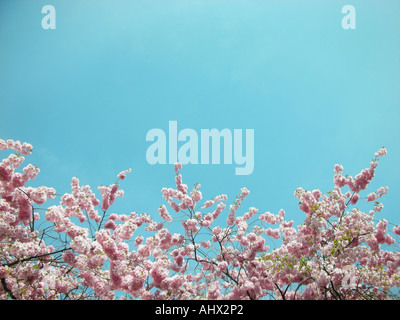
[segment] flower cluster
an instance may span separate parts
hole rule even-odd
[[[375,201],[372,209],[367,214],[354,206],[364,199],[360,195],[374,178],[379,158],[387,154],[384,148],[375,153],[375,158],[368,167],[354,177],[343,175],[343,165],[334,165],[333,189],[325,195],[318,188],[310,191],[299,188],[293,193],[299,202],[299,210],[305,214],[304,222],[296,227],[283,209],[276,214],[252,206],[241,212],[244,202],[250,191],[246,188],[241,189],[233,204],[227,206],[227,194],[221,194],[204,202],[200,184],[196,183],[191,190],[183,181],[181,163],[175,164],[175,186],[160,190],[165,201],[154,215],[132,212],[125,214],[110,213],[109,209],[124,193],[118,183],[97,187],[102,197],[98,199],[88,184],[81,186],[78,178],[71,178],[71,192],[58,196],[53,188],[25,186],[40,173],[37,167],[28,164],[20,174],[17,170],[32,151],[31,144],[0,140],[0,150],[15,150],[18,154],[11,154],[0,163],[0,299],[222,299],[394,299],[400,284],[400,253],[390,249],[398,242],[400,226],[391,227],[386,219],[375,221],[375,214],[383,209],[383,205],[376,201],[388,192],[388,187],[382,187],[366,196],[366,203]],[[43,208],[47,200],[59,196],[60,203]],[[172,232],[167,228],[175,222],[182,228],[180,233]],[[131,169],[119,172],[117,179],[123,181]],[[278,243],[273,249],[269,243]]]

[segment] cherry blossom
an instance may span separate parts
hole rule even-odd
[[[0,299],[52,300],[129,299],[187,300],[214,299],[236,300],[271,299],[285,300],[352,299],[398,299],[400,255],[397,251],[400,225],[393,226],[387,219],[374,217],[383,210],[383,203],[376,201],[388,193],[388,187],[381,187],[376,191],[363,194],[376,174],[379,159],[387,154],[386,148],[378,149],[368,167],[353,176],[345,175],[343,165],[334,165],[332,189],[324,195],[318,188],[311,191],[298,187],[293,194],[305,221],[296,226],[284,209],[275,214],[253,206],[243,207],[250,190],[244,187],[229,206],[227,194],[221,194],[204,201],[200,183],[194,184],[193,189],[183,182],[182,164],[176,163],[174,167],[174,186],[162,188],[158,212],[144,213],[117,213],[110,211],[117,199],[125,195],[119,183],[124,180],[131,169],[120,171],[114,184],[98,187],[99,199],[89,185],[82,185],[77,177],[71,178],[71,191],[59,195],[54,188],[44,186],[34,187],[28,185],[41,171],[32,164],[21,167],[34,148],[28,143],[0,139],[0,150],[12,152],[0,162]],[[362,211],[358,206],[361,202],[372,207],[368,212]]]

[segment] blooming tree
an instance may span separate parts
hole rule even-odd
[[[373,204],[369,213],[363,212],[355,206],[361,199],[360,192],[366,189],[374,176],[379,158],[386,154],[386,149],[380,148],[369,166],[354,177],[343,175],[342,165],[334,165],[333,190],[324,195],[317,189],[310,191],[298,188],[293,195],[298,198],[300,210],[305,214],[304,222],[295,228],[292,220],[287,220],[284,209],[277,214],[261,212],[254,207],[238,212],[250,190],[242,188],[234,203],[227,207],[227,195],[223,194],[207,201],[203,200],[199,183],[190,190],[183,182],[180,162],[175,165],[175,187],[160,190],[165,201],[154,215],[142,213],[118,214],[108,211],[117,199],[125,194],[119,184],[131,170],[125,170],[118,174],[116,183],[99,187],[100,200],[88,185],[80,185],[78,178],[71,178],[71,192],[59,196],[52,187],[29,187],[27,183],[38,175],[40,169],[30,164],[17,171],[32,150],[31,144],[9,140],[0,140],[0,150],[16,150],[0,162],[0,299],[11,299],[236,299],[398,299],[400,253],[388,249],[396,247],[396,236],[400,234],[400,225],[388,230],[389,224],[385,219],[376,222],[373,215],[384,207],[377,200],[389,190],[385,186],[367,195],[366,201]],[[170,223],[180,221],[182,233],[173,233],[168,230]],[[279,245],[272,249],[266,244],[269,238],[279,240]],[[59,198],[59,204],[43,208],[47,200]]]

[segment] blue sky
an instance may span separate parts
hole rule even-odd
[[[146,160],[146,151],[151,143],[146,141],[147,132],[156,127],[168,133],[168,121],[177,121],[179,130],[191,128],[200,134],[200,129],[255,129],[254,172],[249,175],[235,175],[235,165],[186,165],[182,171],[184,184],[201,183],[204,199],[226,192],[230,203],[245,185],[251,192],[242,209],[255,206],[262,212],[286,210],[288,219],[301,223],[303,216],[292,193],[297,188],[331,190],[334,163],[343,164],[345,174],[354,175],[369,165],[375,151],[385,145],[389,154],[381,160],[370,192],[387,184],[390,192],[381,200],[385,206],[379,217],[399,224],[400,180],[400,41],[400,3],[396,1],[350,1],[356,10],[356,30],[343,30],[341,8],[349,2],[336,0],[320,1],[203,0],[155,1],[41,1],[2,0],[0,6],[0,137],[30,142],[35,152],[26,160],[39,166],[41,173],[31,184],[52,186],[61,194],[70,191],[71,176],[78,176],[82,184],[90,184],[92,188],[113,183],[118,172],[131,167],[133,171],[122,184],[125,194],[113,211],[120,213],[144,212],[158,217],[157,208],[163,203],[160,188],[174,186],[173,165],[150,165]],[[56,30],[43,30],[41,8],[49,3],[56,8]]]

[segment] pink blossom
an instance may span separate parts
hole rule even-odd
[[[135,246],[138,246],[143,243],[144,238],[142,237],[144,236],[140,236],[140,235],[136,237],[135,240]]]
[[[90,248],[90,244],[87,238],[80,236],[75,236],[71,242],[71,248],[77,252],[79,254],[87,254]]]
[[[105,186],[99,186],[97,189],[101,191],[102,199],[102,209],[106,211],[113,204],[114,204],[116,197],[122,197],[124,193],[122,190],[118,190],[119,186],[118,184],[114,184],[107,187]]]
[[[67,263],[72,266],[75,266],[76,260],[76,258],[73,252],[69,250],[62,254],[63,260]]]
[[[13,169],[9,168],[3,166],[0,166],[0,181],[8,182],[11,181],[12,177],[12,170]]]
[[[320,190],[316,189],[312,191],[312,193],[316,201],[318,201],[322,194]]]
[[[201,246],[205,248],[206,249],[210,248],[211,246],[210,241],[202,241],[201,244]]]
[[[128,170],[125,170],[121,172],[117,175],[118,179],[123,180],[124,180],[127,174],[130,173],[131,173],[132,170],[130,169],[126,169]]]
[[[269,212],[264,212],[266,213],[261,214],[259,218],[261,221],[266,222],[273,225],[278,223],[278,222],[282,221],[282,217],[278,216],[280,215],[275,215]]]
[[[156,284],[160,284],[162,281],[168,277],[168,270],[164,267],[156,263],[150,272],[150,274]]]
[[[118,225],[117,226],[114,230],[114,235],[115,235],[124,240],[130,240],[137,228],[137,225],[132,221],[134,220],[127,220],[125,223]]]
[[[184,221],[183,220],[182,224],[187,233],[195,233],[199,231],[201,227],[197,226],[198,223],[196,219],[188,219]]]
[[[335,165],[333,190],[325,195],[318,188],[310,192],[299,187],[294,194],[300,201],[299,208],[305,213],[303,222],[295,228],[293,220],[285,221],[286,213],[282,208],[276,215],[267,211],[259,215],[259,208],[250,206],[248,210],[240,209],[249,191],[243,187],[222,221],[220,217],[225,207],[226,195],[220,195],[199,205],[203,192],[197,183],[189,194],[180,174],[181,165],[176,165],[175,188],[161,188],[163,199],[179,214],[169,214],[165,205],[161,205],[159,211],[161,222],[149,215],[132,212],[128,214],[106,213],[110,206],[124,194],[117,184],[99,187],[102,199],[100,215],[95,207],[100,203],[88,185],[81,185],[78,178],[71,179],[71,192],[58,196],[54,189],[46,187],[30,187],[26,184],[40,172],[35,166],[29,165],[16,172],[25,159],[19,155],[10,155],[0,163],[0,256],[3,263],[0,267],[0,276],[6,283],[8,292],[0,284],[0,299],[111,299],[115,299],[117,291],[128,299],[234,299],[238,300],[249,299],[389,299],[393,297],[393,289],[399,287],[400,254],[395,250],[386,250],[388,246],[398,247],[398,239],[388,234],[389,221],[382,219],[375,225],[374,214],[383,210],[383,203],[375,202],[369,214],[357,208],[350,209],[347,205],[359,203],[360,191],[366,189],[373,178],[378,164],[376,160],[354,177],[342,176],[343,166]],[[0,140],[0,150],[12,149],[30,153],[30,145],[11,140]],[[367,195],[367,201],[374,201],[388,192],[387,186]],[[174,225],[174,234],[167,229],[165,221],[172,222],[176,220],[182,222]],[[59,205],[44,206],[47,199],[59,199]],[[400,235],[400,226],[394,226],[394,235]],[[381,149],[375,156],[379,157],[387,153]],[[277,225],[276,229],[266,228],[265,224]],[[126,172],[120,172],[119,179],[124,180]],[[346,185],[353,192],[341,190]],[[274,244],[271,250],[266,242]],[[206,210],[216,204],[212,211]]]
[[[222,230],[220,226],[216,226],[218,227],[214,227],[212,230],[212,234],[216,235],[220,234]]]
[[[107,229],[115,230],[115,229],[117,226],[113,220],[111,220],[107,221],[104,225],[104,228]]]
[[[21,197],[18,201],[18,207],[19,209],[18,214],[18,218],[22,221],[26,223],[31,218],[32,214],[32,206],[28,198],[24,197]]]
[[[29,155],[32,153],[33,149],[32,145],[26,142],[22,143],[19,141],[18,140],[16,141],[9,139],[8,139],[5,141],[1,139],[0,140],[0,150],[12,149],[20,153],[28,156]]]
[[[367,201],[370,202],[375,200],[376,198],[377,200],[377,196],[375,192],[373,193],[371,193],[367,195]]]
[[[227,199],[227,195],[225,194],[221,194],[223,195],[220,195],[211,200],[207,200],[203,205],[203,206],[200,208],[205,209],[212,206],[214,204],[221,201],[226,201]]]
[[[168,212],[165,206],[166,205],[162,205],[158,210],[159,213],[162,218],[167,221],[171,221],[172,219],[172,218]]]
[[[348,183],[349,188],[354,192],[358,193],[362,190],[366,189],[368,185],[374,176],[374,169],[371,165],[371,167],[363,170],[358,174],[356,175],[354,179],[351,178]]]
[[[180,169],[182,169],[182,165],[179,161],[178,163],[175,163],[174,167],[176,175],[177,174],[178,174]]]
[[[269,228],[265,230],[265,234],[275,239],[279,239],[280,237],[280,235],[279,230],[275,229],[274,229]]]
[[[177,174],[176,177],[175,176],[177,190],[178,190],[183,193],[181,194],[185,194],[187,193],[187,189],[188,189],[187,185],[182,183],[182,176],[181,174]]]
[[[338,164],[335,164],[334,168],[334,172],[337,174],[341,174],[343,171],[343,166]]]
[[[388,189],[387,185],[386,187],[381,187],[375,192],[371,193],[367,195],[367,201],[370,202],[375,200],[381,197],[385,194],[387,193]]]
[[[383,147],[381,148],[376,152],[374,156],[376,157],[374,158],[377,158],[383,156],[387,154],[387,152],[386,148]]]
[[[351,204],[353,204],[353,205],[357,203],[359,199],[360,198],[358,193],[354,193],[350,200]]]
[[[257,213],[258,213],[258,209],[253,207],[252,206],[249,210],[249,212],[246,212],[243,217],[244,217],[245,220],[249,220],[250,219]]]
[[[347,179],[339,174],[340,175],[335,175],[334,178],[334,182],[335,186],[341,188],[345,186],[348,181]]]
[[[221,290],[220,285],[218,281],[215,281],[211,284],[210,284],[207,290],[207,299],[212,300],[216,299],[220,296]]]
[[[225,209],[226,205],[223,203],[219,203],[217,206],[216,210],[212,213],[212,216],[214,220],[218,218],[222,211]]]

